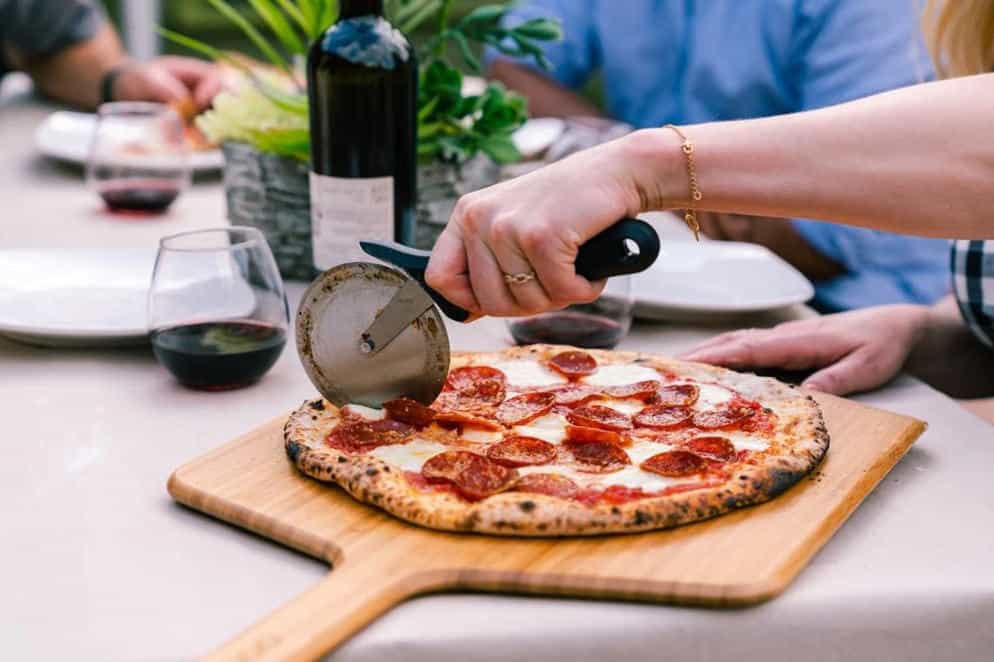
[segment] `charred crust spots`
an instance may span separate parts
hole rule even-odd
[[[536,529],[540,531],[546,531],[548,527],[547,523],[543,522],[541,522],[536,525]]]
[[[651,517],[642,510],[636,510],[632,521],[633,525],[640,526],[648,524],[652,521]]]
[[[611,514],[616,516],[620,514],[620,510],[617,506],[613,506],[611,509]]]
[[[790,470],[774,469],[770,473],[770,484],[767,493],[771,498],[780,495],[797,482],[803,473]]]
[[[318,411],[324,411],[325,408],[322,400],[315,400],[310,402],[308,406],[312,409]]]
[[[301,450],[301,446],[293,441],[288,441],[286,444],[286,450],[287,454],[291,461],[296,462],[299,454]]]
[[[370,467],[365,470],[365,475],[371,477],[377,476],[376,475],[380,472],[374,467]]]
[[[533,501],[527,500],[519,503],[519,507],[523,512],[528,513],[532,512],[535,509],[536,505]]]
[[[739,480],[746,481],[748,480],[748,476],[746,475],[740,475],[739,478]]]
[[[348,460],[345,456],[339,455],[337,459],[337,462],[341,464],[346,463]]]
[[[390,471],[390,470],[389,466],[384,466],[382,470],[383,470],[384,473],[389,473]]]

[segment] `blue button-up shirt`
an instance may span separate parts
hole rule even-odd
[[[554,79],[571,88],[581,87],[595,70],[603,73],[606,109],[613,116],[639,127],[761,117],[822,107],[930,79],[932,71],[921,36],[915,2],[900,0],[525,0],[508,18],[509,25],[537,15],[557,17],[564,23],[565,39],[546,48]],[[816,284],[816,304],[824,310],[840,310],[894,302],[932,303],[948,291],[948,241],[908,237],[806,220],[793,221],[800,234],[821,253],[845,267],[847,274]]]

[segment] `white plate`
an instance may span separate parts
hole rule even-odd
[[[66,111],[58,111],[48,116],[37,129],[35,135],[35,143],[38,150],[45,156],[82,165],[86,164],[92,135],[96,125],[96,115],[92,114]],[[214,171],[224,168],[224,158],[222,152],[218,149],[201,151],[191,151],[189,158],[190,168],[195,171]]]
[[[634,276],[632,286],[636,304],[635,314],[641,318],[663,320],[682,320],[721,317],[772,310],[808,301],[814,294],[814,289],[805,276],[772,252],[761,246],[744,243],[710,241],[698,243],[666,241],[656,262],[648,271]]]
[[[543,153],[558,140],[563,133],[566,126],[563,120],[556,118],[535,118],[528,121],[512,135],[512,140],[519,151],[527,159],[535,158]]]
[[[86,249],[0,250],[0,335],[40,346],[94,346],[143,344],[148,342],[147,319],[147,298],[156,256],[156,247],[142,249]],[[172,314],[178,318],[196,318],[205,302],[209,302],[213,317],[229,319],[249,316],[257,305],[256,296],[250,285],[239,279],[232,280],[218,272],[219,264],[207,262],[189,266],[187,282],[176,284],[188,288],[187,299],[173,302]]]
[[[146,342],[146,300],[156,253],[155,249],[137,250],[8,250],[0,251],[0,334],[34,344],[55,346],[74,345],[134,344]]]

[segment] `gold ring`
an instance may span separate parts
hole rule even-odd
[[[529,271],[515,274],[504,274],[504,280],[509,285],[520,285],[528,282],[534,280],[535,276],[534,272]]]

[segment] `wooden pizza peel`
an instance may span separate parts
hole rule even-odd
[[[332,569],[327,578],[209,655],[212,660],[311,660],[334,648],[384,612],[412,596],[431,592],[465,590],[569,596],[722,607],[744,606],[768,600],[780,594],[925,430],[923,422],[826,395],[817,395],[831,436],[831,447],[824,462],[811,475],[773,501],[703,522],[661,532],[572,539],[521,539],[437,532],[414,527],[370,506],[358,503],[336,486],[319,483],[298,473],[283,451],[282,418],[265,425],[177,469],[169,479],[168,490],[178,502],[328,562]]]

